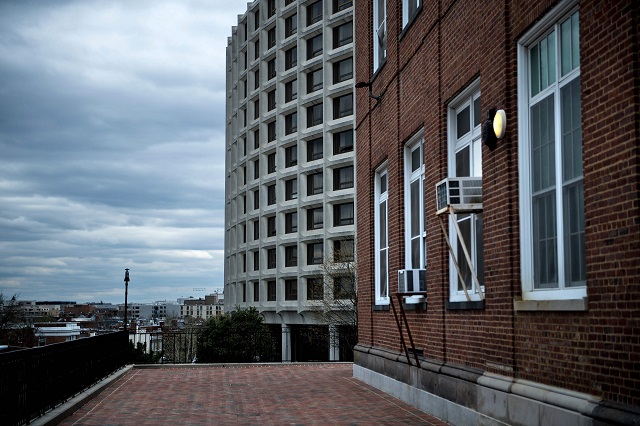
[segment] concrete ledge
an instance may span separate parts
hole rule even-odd
[[[133,368],[133,365],[128,365],[107,377],[100,382],[83,392],[31,422],[30,424],[35,426],[52,425],[57,425],[72,414],[89,401],[101,393],[105,389]]]
[[[523,312],[530,311],[588,311],[588,301],[586,297],[581,299],[557,300],[514,300],[513,302],[515,311],[519,311]]]
[[[511,424],[532,425],[561,424],[567,426],[599,426],[611,424],[640,425],[640,408],[621,405],[606,401],[596,396],[534,382],[444,363],[423,360],[419,369],[404,362],[404,358],[396,356],[397,361],[393,361],[393,356],[388,350],[358,345],[355,349],[354,377],[382,390],[426,412],[454,424]],[[385,362],[379,362],[383,353]]]

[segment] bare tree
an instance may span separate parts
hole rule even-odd
[[[320,266],[321,272],[318,276],[311,278],[308,289],[308,299],[321,301],[320,306],[320,314],[324,322],[328,324],[331,330],[330,337],[332,346],[340,348],[342,360],[344,354],[349,359],[352,355],[352,350],[357,342],[358,317],[357,312],[357,270],[354,255],[354,242],[351,238],[334,242],[334,248]]]
[[[35,331],[34,327],[27,319],[17,300],[18,295],[14,294],[12,298],[7,301],[2,292],[0,292],[0,344],[5,345],[24,347],[32,347],[36,345]]]

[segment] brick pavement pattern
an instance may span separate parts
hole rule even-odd
[[[132,369],[60,424],[65,425],[259,425],[323,425],[330,424],[353,425],[365,424],[390,425],[408,424],[415,425],[445,425],[448,424],[353,378],[351,364],[285,364],[281,365],[243,366],[207,366],[187,368]]]

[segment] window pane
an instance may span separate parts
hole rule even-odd
[[[387,274],[388,276],[387,257],[387,250],[381,250],[379,255],[380,257],[379,261],[380,269],[379,273],[380,277],[380,297],[388,297],[388,279]]]
[[[411,152],[411,171],[413,172],[417,170],[421,167],[422,161],[421,154],[421,150],[420,146],[416,148]]]
[[[456,177],[470,177],[470,146],[468,145],[456,153]]]
[[[381,203],[380,202],[379,211],[379,223],[380,247],[382,248],[387,247],[387,212],[386,201]]]
[[[467,290],[471,290],[473,278],[472,279],[471,271],[465,256],[462,246],[462,242],[458,239],[457,244],[457,257],[462,277],[466,286]],[[459,227],[466,246],[468,251],[471,246],[470,244],[471,240],[471,218],[469,214],[459,214],[457,217]],[[458,291],[463,291],[463,285],[458,276]]]
[[[534,197],[532,201],[533,206],[534,256],[534,288],[538,289],[547,288],[558,288],[557,260],[556,215],[555,191],[551,191],[542,195]]]
[[[555,164],[554,113],[553,96],[551,95],[532,107],[531,112],[531,147],[532,151],[531,155],[532,161],[532,191],[537,192],[543,190],[555,185]]]
[[[411,205],[410,207],[411,229],[411,237],[419,236],[420,232],[420,216],[421,212],[420,199],[420,182],[416,180],[411,183],[410,188],[410,201]]]
[[[582,149],[581,126],[581,117],[580,84],[578,79],[575,80],[561,89],[562,131],[563,181],[566,182],[572,179],[582,176]]]
[[[481,123],[481,116],[480,103],[480,99],[478,96],[478,98],[474,100],[473,107],[473,112],[474,120],[473,124],[474,128],[480,125]]]
[[[457,113],[457,138],[459,139],[470,131],[470,108],[469,106]]]
[[[584,286],[586,282],[585,248],[584,227],[584,190],[582,180],[576,184],[565,188],[563,192],[564,213],[565,273],[565,287],[580,286]]]

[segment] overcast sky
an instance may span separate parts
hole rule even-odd
[[[203,296],[223,286],[225,48],[238,14],[246,12],[247,1],[227,0],[56,0],[1,0],[0,5],[0,290],[7,298],[19,292],[19,299],[93,301],[124,303],[124,268],[130,268],[129,302],[141,302]]]

